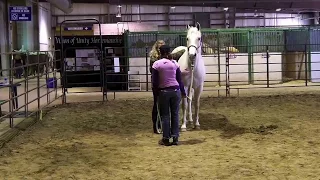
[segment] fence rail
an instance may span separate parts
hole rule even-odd
[[[228,96],[231,89],[243,89],[266,88],[294,87],[309,86],[317,86],[320,78],[317,73],[320,69],[319,60],[320,52],[310,52],[310,48],[313,44],[301,44],[305,50],[304,52],[271,52],[270,49],[276,49],[278,45],[255,46],[264,50],[264,52],[248,54],[249,53],[235,53],[228,49],[218,51],[217,54],[203,56],[207,70],[206,71],[205,90],[211,91],[225,89]],[[118,66],[113,64],[109,65],[105,64],[106,59],[113,59],[115,56],[106,56],[101,64],[105,67],[102,69],[111,69],[111,71],[96,72],[99,74],[100,72],[105,79],[105,83],[101,85],[103,94],[110,92],[127,92],[131,83],[135,88],[130,91],[151,91],[151,75],[149,71],[149,64],[148,53],[151,47],[144,47],[144,57],[135,57],[123,55],[118,55],[117,58],[122,59],[123,63]],[[125,69],[124,71],[115,73],[114,68]],[[82,75],[68,75],[66,79],[76,76],[84,76]],[[112,86],[120,86],[117,90],[110,88]],[[132,76],[135,82],[130,81],[130,76]],[[291,83],[295,81],[300,81],[297,83]]]
[[[8,69],[3,69],[0,71],[4,76],[8,78],[7,84],[3,84],[0,87],[2,113],[0,121],[9,120],[10,127],[14,126],[14,119],[30,117],[35,114],[39,116],[39,112],[44,107],[61,97],[67,102],[67,96],[71,94],[67,89],[71,88],[87,86],[91,84],[98,88],[98,92],[102,94],[103,100],[108,100],[107,93],[113,93],[115,98],[117,92],[146,92],[151,91],[151,75],[149,71],[149,62],[148,53],[151,47],[144,47],[144,57],[134,57],[124,54],[116,56],[120,62],[115,64],[115,56],[106,56],[103,51],[97,51],[99,63],[86,68],[99,68],[94,71],[77,70],[85,66],[76,63],[73,65],[67,64],[67,58],[63,61],[54,57],[61,52],[51,52],[53,58],[51,62],[49,56],[41,56],[40,52],[31,53],[29,52],[22,53],[16,52],[6,54],[11,57],[18,55],[25,57],[24,64],[14,64],[12,60]],[[219,50],[214,54],[210,55],[203,55],[206,67],[206,74],[204,91],[218,91],[220,95],[230,96],[232,90],[238,91],[248,89],[301,87],[310,86],[320,86],[320,52],[311,52],[310,50],[313,44],[299,44],[304,47],[304,52],[273,52],[269,49],[277,49],[278,45],[254,46],[265,51],[257,53],[246,53],[234,52],[229,49]],[[89,81],[85,82],[84,79],[93,76],[99,77],[94,81]],[[53,67],[61,67],[61,69],[53,68],[49,68],[51,63]],[[18,73],[24,72],[20,79]],[[124,47],[123,52],[127,52],[128,48]],[[48,87],[51,83],[56,86]],[[42,52],[42,54],[49,54],[49,52]],[[62,90],[57,86],[61,84]],[[74,82],[75,78],[80,82]],[[88,92],[94,92],[94,90],[88,90]],[[80,57],[74,57],[75,60]],[[29,61],[33,58],[33,62]],[[32,74],[28,72],[36,72]],[[54,82],[48,82],[50,80]],[[291,83],[297,81],[297,83]]]
[[[61,96],[58,91],[57,82],[61,80],[57,73],[57,69],[54,68],[57,63],[61,63],[61,60],[55,58],[55,51],[40,51],[30,52],[13,52],[1,54],[3,57],[7,57],[8,67],[6,68],[0,69],[1,78],[0,91],[0,122],[9,121],[9,126],[12,128],[22,119],[35,115],[39,118],[42,109],[50,104]]]
[[[207,49],[207,54],[212,55],[216,51],[228,47],[234,47],[241,53],[254,53],[265,52],[265,46],[270,46],[269,52],[287,52],[304,51],[304,44],[315,44],[310,51],[320,51],[320,31],[319,27],[304,27],[302,28],[278,28],[268,29],[264,28],[246,29],[218,29],[220,30],[206,29],[202,30],[202,37],[204,45],[204,49]],[[176,32],[130,32],[125,34],[127,41],[126,43],[129,49],[129,56],[134,57],[139,57],[144,56],[144,48],[152,46],[156,40],[162,39],[170,46],[174,47],[181,46],[185,46],[186,44],[185,36],[186,32],[182,31]]]

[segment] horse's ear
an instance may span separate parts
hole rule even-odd
[[[190,27],[189,23],[187,26],[186,24],[186,29],[189,29]]]
[[[199,31],[200,31],[200,27],[201,29],[200,24],[198,21],[196,24],[196,26],[198,30]]]

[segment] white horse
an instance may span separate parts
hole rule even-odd
[[[188,99],[187,97],[182,100],[183,118],[183,122],[181,126],[181,131],[186,131],[187,117],[187,108],[188,110],[188,119],[191,125],[193,121],[192,114],[192,107],[191,107],[193,95],[195,99],[195,117],[194,128],[199,129],[200,127],[199,119],[200,99],[201,94],[203,90],[205,75],[205,67],[201,52],[202,41],[201,38],[200,24],[198,22],[195,28],[187,25],[187,47],[183,46],[179,46],[172,51],[172,55],[179,52],[184,52],[180,58],[179,57],[178,63],[182,72],[186,70],[191,73],[182,73],[182,81],[184,84]],[[188,102],[188,107],[186,106]]]

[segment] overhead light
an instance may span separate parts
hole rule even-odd
[[[228,11],[228,7],[226,7],[222,9],[225,11]]]
[[[169,7],[172,9],[173,9],[177,8],[174,6]]]
[[[282,10],[280,9],[282,8],[277,8],[276,10],[277,12]]]

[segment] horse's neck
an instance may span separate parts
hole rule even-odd
[[[200,46],[197,51],[194,67],[195,70],[198,69],[199,66],[202,62],[199,61],[203,61],[202,56],[202,47]]]

